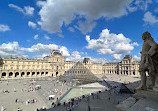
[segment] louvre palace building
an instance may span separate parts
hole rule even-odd
[[[62,57],[62,52],[58,51],[60,50],[55,50],[51,51],[50,49],[50,54],[42,59],[38,59],[36,58],[32,59],[20,57],[13,57],[11,56],[7,58],[2,58],[3,62],[2,68],[1,66],[0,69],[0,80],[13,79],[33,78],[52,77],[56,77],[61,76],[66,74],[70,75],[74,74],[79,75],[82,73],[82,74],[86,74],[88,72],[100,78],[109,74],[113,74],[135,76],[139,76],[139,62],[134,61],[131,55],[125,55],[121,62],[111,63],[94,63],[89,59],[91,58],[84,58],[83,62],[65,61],[63,55]]]

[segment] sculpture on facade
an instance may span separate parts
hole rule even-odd
[[[149,89],[153,89],[153,88],[155,85],[156,79],[156,75],[158,72],[158,46],[156,42],[155,42],[151,36],[152,35],[148,32],[144,32],[142,35],[142,38],[144,41],[142,48],[141,56],[141,60],[139,69],[141,77],[141,83],[139,87],[138,86],[137,90],[146,90],[147,88],[146,83],[147,79],[146,72],[148,72],[150,78],[150,82],[151,82],[149,86],[148,87]]]

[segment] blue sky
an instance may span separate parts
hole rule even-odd
[[[8,57],[9,55],[18,56],[27,56],[30,58],[36,57],[41,58],[49,54],[49,49],[58,49],[63,52],[63,54],[66,60],[72,60],[76,61],[81,60],[85,57],[91,57],[93,61],[97,62],[104,61],[120,61],[124,55],[128,54],[132,55],[136,60],[140,60],[140,56],[139,52],[141,51],[142,43],[141,34],[145,31],[149,31],[156,42],[158,42],[158,15],[157,17],[158,9],[158,0],[96,0],[77,0],[36,0],[1,0],[0,7],[0,55],[3,57]]]

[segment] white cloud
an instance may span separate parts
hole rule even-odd
[[[141,59],[141,58],[135,55],[134,54],[134,58],[136,61],[140,61]]]
[[[33,15],[34,13],[34,8],[29,6],[25,6],[24,8],[26,16],[27,15]]]
[[[72,32],[74,32],[74,28],[70,27],[67,29]]]
[[[144,16],[143,20],[146,24],[150,24],[151,25],[157,23],[158,23],[158,18],[155,17],[157,16],[153,16],[151,12],[149,12],[149,11],[145,13]]]
[[[87,49],[91,49],[98,50],[96,51],[100,54],[124,54],[130,53],[130,51],[134,49],[134,46],[138,46],[138,43],[134,42],[135,43],[129,43],[132,41],[128,38],[127,38],[122,34],[117,34],[119,35],[112,33],[110,33],[110,30],[106,29],[105,29],[100,33],[100,37],[97,39],[90,39],[90,36],[87,35],[86,38],[87,43],[88,41],[88,45],[86,47]],[[115,55],[113,56],[117,57]],[[117,56],[118,59],[118,55]]]
[[[34,13],[34,8],[29,6],[25,6],[24,9],[14,4],[9,4],[8,6],[15,9],[20,12],[26,15],[33,15]]]
[[[153,0],[136,0],[134,4],[135,6],[136,4],[136,8],[138,8],[142,10],[147,10],[147,9],[150,3],[151,5],[153,2]]]
[[[29,48],[21,48],[22,51],[31,52],[42,52],[43,53],[49,51],[49,49],[53,49],[51,50],[56,49],[58,49],[59,46],[54,44],[44,45],[46,44],[37,43],[39,44],[34,45]]]
[[[60,33],[57,35],[62,38],[64,37],[64,35]]]
[[[23,9],[18,6],[13,4],[9,4],[8,6],[12,8],[14,8],[18,11],[22,13],[25,13]]]
[[[3,56],[7,56],[11,55],[15,56],[16,55],[23,54],[20,50],[20,48],[18,42],[10,42],[6,44],[6,43],[1,44],[0,47],[0,55]]]
[[[46,53],[45,53],[41,55],[38,55],[34,56],[34,58],[41,59],[45,58],[43,57],[50,55]]]
[[[65,46],[61,46],[54,44],[50,44],[46,45],[48,44],[43,44],[39,43],[28,48],[22,47],[19,46],[18,42],[11,42],[7,43],[4,43],[0,45],[0,54],[1,56],[5,56],[14,55],[12,56],[19,55],[24,55],[24,53],[36,53],[34,54],[39,53],[43,53],[40,55],[48,53],[50,49],[52,50],[57,49],[55,50],[59,50],[63,52],[63,56],[68,57],[66,56],[70,56],[69,52]]]
[[[34,30],[36,27],[36,23],[29,21],[28,24],[28,26],[33,28]]]
[[[78,29],[84,33],[91,32],[92,30],[95,26],[96,25],[94,21],[102,17],[107,18],[111,18],[120,17],[128,14],[128,10],[133,0],[47,0],[45,1],[38,1],[37,4],[41,9],[39,12],[39,14],[41,18],[39,22],[37,22],[41,25],[42,29],[43,29],[51,33],[61,32],[61,27],[62,27],[64,23],[66,26],[72,23],[72,21],[76,19],[77,18],[84,18],[81,20],[85,19],[85,21],[81,21],[76,24],[78,27]]]
[[[0,24],[0,32],[5,32],[10,30],[10,27],[8,25]]]
[[[113,54],[112,56],[114,60],[120,60],[122,55],[123,54]]]
[[[49,36],[45,35],[44,34],[44,38],[47,40],[51,39]]]
[[[83,57],[80,56],[83,54],[77,51],[73,51],[71,55],[71,56],[68,57],[67,56],[66,61],[77,61],[75,62],[79,61],[83,61]]]
[[[92,62],[97,63],[105,63],[106,61],[106,59],[104,58],[91,58]]]
[[[81,55],[85,54],[83,52],[73,51],[71,54],[71,56],[68,56],[66,59],[66,61],[76,61],[77,62],[78,61],[83,62],[84,57]],[[86,56],[86,57],[90,58],[92,62],[97,63],[105,63],[106,61],[106,59],[104,58],[93,58]],[[87,55],[87,54],[86,53],[86,55]]]
[[[63,56],[70,56],[68,49],[64,46],[62,46],[58,49],[62,52]]]
[[[96,23],[94,22],[88,22],[90,21],[83,22],[79,21],[81,22],[78,22],[78,26],[76,28],[80,30],[83,34],[86,34],[87,32],[91,32],[92,30],[96,25]]]
[[[36,41],[38,39],[39,35],[37,34],[33,37]]]

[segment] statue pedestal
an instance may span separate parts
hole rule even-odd
[[[137,90],[136,94],[133,95],[133,99],[129,99],[129,98],[124,101],[118,105],[117,106],[118,111],[158,111],[158,92],[157,92],[153,90],[146,90],[148,91],[141,90]],[[135,99],[137,101],[132,101]]]
[[[157,73],[156,81],[155,85],[156,84],[154,88],[152,89],[158,93],[158,75]]]
[[[155,101],[157,101],[158,103],[158,92],[157,92],[153,90],[148,90],[146,91],[142,90],[138,90],[135,92],[137,93],[132,96],[137,99],[143,99],[141,98],[145,99],[149,99]]]

